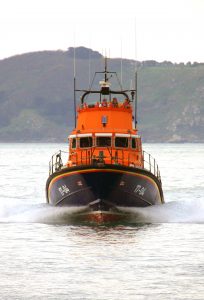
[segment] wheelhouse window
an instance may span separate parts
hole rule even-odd
[[[81,137],[80,140],[80,148],[87,148],[92,147],[93,144],[92,137]]]
[[[134,138],[132,138],[132,148],[135,149],[137,148],[137,140]]]
[[[74,150],[76,147],[76,138],[73,138],[71,142],[71,146]]]
[[[99,147],[107,147],[111,146],[111,137],[101,136],[102,137],[97,137],[96,140],[96,146]]]
[[[126,137],[116,137],[115,140],[115,147],[122,148],[128,148],[128,138]]]

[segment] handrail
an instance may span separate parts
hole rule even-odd
[[[62,153],[66,153],[67,156],[68,154],[68,152],[60,150],[59,151],[52,155],[51,159],[49,163],[49,175],[51,175],[56,172],[61,170],[64,165],[62,157]]]
[[[143,151],[143,162],[144,166],[143,164],[144,169],[146,169],[156,176],[157,177],[160,182],[161,180],[161,178],[159,168],[157,163],[156,162],[155,158],[150,154],[145,151]]]
[[[143,150],[142,157],[142,166],[133,165],[130,159],[130,155],[129,154],[127,160],[124,156],[124,149],[118,149],[114,151],[112,147],[107,147],[109,155],[105,157],[103,151],[99,151],[98,155],[94,155],[96,147],[91,148],[82,150],[79,156],[76,152],[71,154],[75,157],[75,163],[72,165],[89,165],[97,163],[104,163],[109,160],[110,164],[118,165],[122,165],[134,167],[139,168],[143,168],[147,170],[157,177],[160,182],[161,180],[160,171],[155,159],[150,154]],[[52,156],[49,165],[49,176],[56,172],[60,171],[64,167],[68,166],[67,160],[68,152],[60,150],[53,155]],[[66,154],[66,163],[63,162],[62,154]],[[73,164],[73,158],[72,161]]]
[[[89,90],[88,91],[80,90],[75,90],[78,91],[82,91],[85,93],[82,96],[81,100],[81,104],[85,103],[84,102],[85,97],[90,94],[98,94],[103,95],[102,91],[100,90],[101,91],[97,90],[91,90],[93,91]],[[108,93],[108,95],[114,94],[118,94],[122,95],[130,101],[129,97],[127,93],[127,91],[130,92],[128,91],[130,90],[124,91],[115,91],[109,90]]]

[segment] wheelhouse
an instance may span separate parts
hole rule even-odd
[[[142,157],[141,152],[141,140],[140,136],[136,135],[119,133],[103,133],[93,133],[70,135],[69,138],[69,161],[72,161],[72,164],[76,165],[85,164],[92,164],[93,162],[97,162],[97,159],[107,164],[113,163],[126,165],[133,166],[134,161],[134,165],[141,166]]]

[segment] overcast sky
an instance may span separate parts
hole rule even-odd
[[[204,0],[102,0],[1,0],[0,13],[0,35],[1,39],[0,58],[1,59],[14,55],[29,52],[45,50],[65,50],[71,46],[84,46],[104,53],[106,48],[107,53],[112,57],[121,57],[142,60],[155,60],[160,61],[169,60],[173,62],[184,62],[193,61],[204,62]]]

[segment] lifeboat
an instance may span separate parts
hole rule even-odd
[[[78,90],[74,87],[75,96],[79,91],[81,94],[81,99],[79,107],[75,109],[75,127],[68,137],[68,150],[65,163],[62,158],[65,153],[61,150],[52,156],[50,163],[49,174],[46,185],[46,193],[47,203],[53,206],[65,207],[70,208],[70,212],[76,220],[88,222],[101,223],[110,223],[128,221],[131,215],[131,211],[136,208],[154,205],[163,204],[164,202],[160,172],[157,164],[154,158],[142,149],[141,137],[138,132],[136,119],[137,95],[137,88],[128,90],[123,90],[120,83],[118,89],[112,88],[110,80],[114,75],[118,80],[117,73],[107,71],[107,60],[105,60],[105,71],[96,73],[104,75],[104,79],[100,81],[98,89]]]

